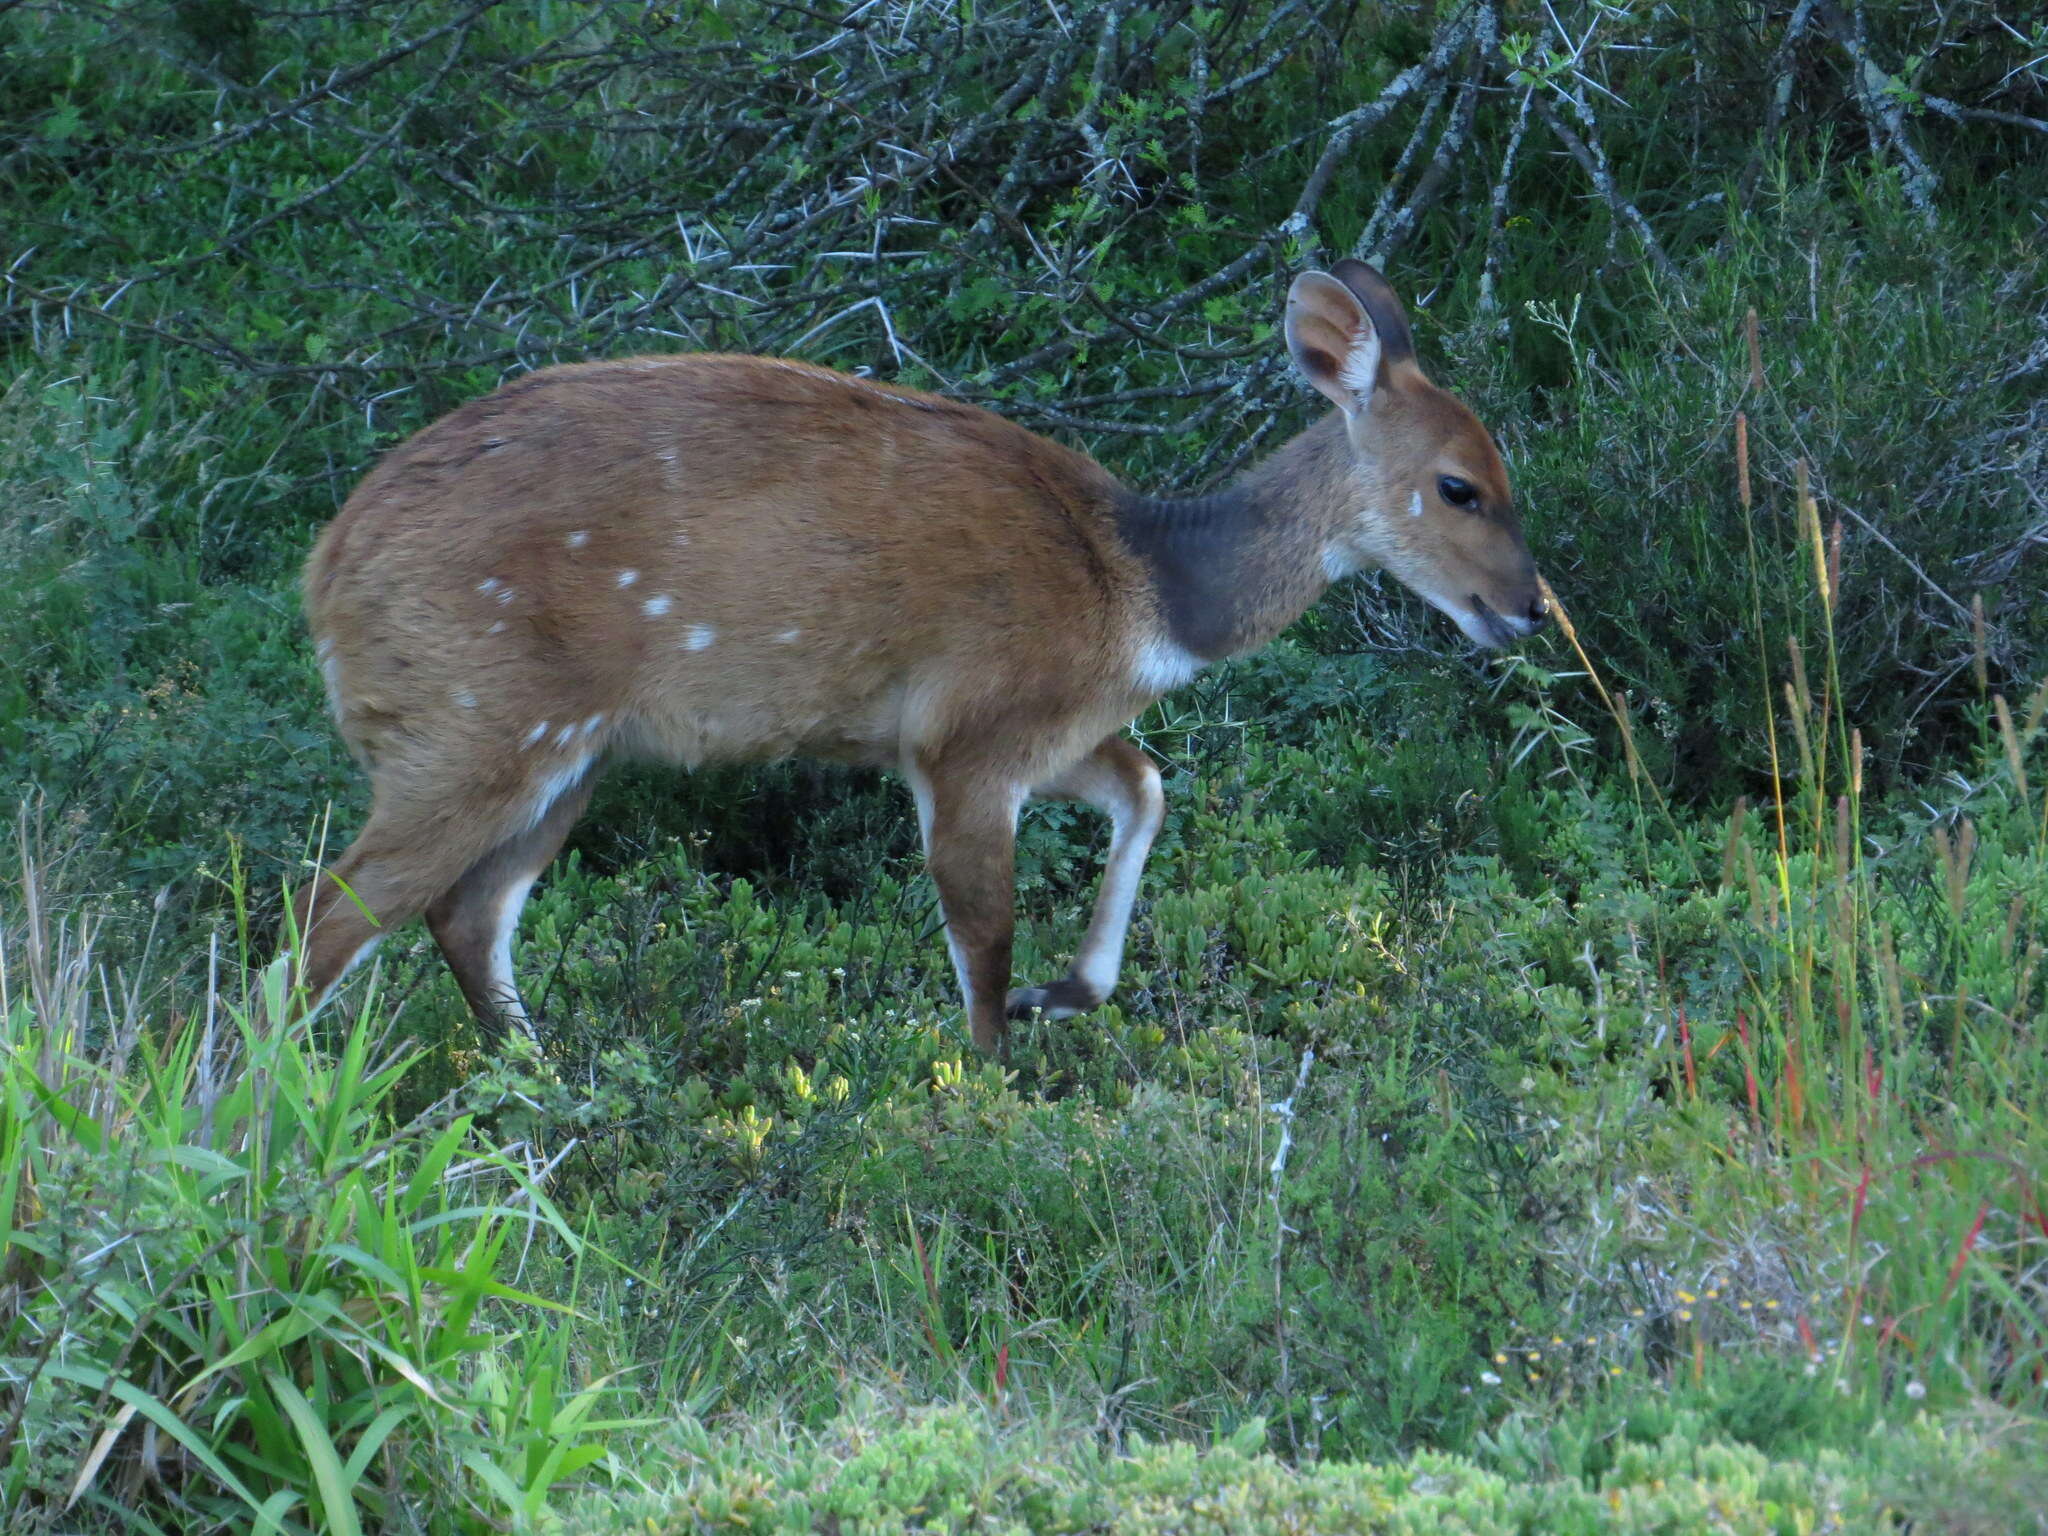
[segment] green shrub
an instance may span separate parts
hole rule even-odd
[[[389,1108],[418,1052],[395,1040],[374,1005],[336,1023],[321,1042],[259,1022],[282,1007],[284,963],[265,971],[261,1000],[208,992],[199,1008],[158,1016],[140,988],[102,991],[90,927],[50,924],[33,870],[0,924],[0,1374],[9,1384],[0,1435],[0,1489],[14,1530],[73,1528],[77,1519],[165,1521],[190,1530],[490,1529],[503,1517],[535,1515],[553,1487],[601,1455],[603,1387],[573,1384],[560,1326],[574,1312],[515,1283],[527,1244],[576,1245],[535,1180],[531,1155],[489,1146],[469,1111],[450,1105],[398,1122]]]

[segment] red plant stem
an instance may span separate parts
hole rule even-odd
[[[1747,1093],[1749,1117],[1753,1134],[1760,1132],[1759,1087],[1753,1064],[1754,1060],[1746,1014],[1743,1010],[1737,1010],[1737,1021],[1739,1036],[1744,1048],[1744,1071]]]
[[[1698,1095],[1694,1055],[1689,1027],[1684,1006],[1680,1005],[1677,1011],[1678,1028],[1682,1047],[1685,1077],[1688,1099],[1696,1103]]]
[[[1950,1269],[1941,1299],[1944,1303],[1949,1300],[1988,1215],[1989,1202],[1982,1202],[1979,1207],[1974,1220],[1963,1238]]]

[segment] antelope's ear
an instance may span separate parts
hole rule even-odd
[[[1332,274],[1348,288],[1363,306],[1381,342],[1383,360],[1389,366],[1414,363],[1415,353],[1409,322],[1402,304],[1390,283],[1376,268],[1362,261],[1346,258],[1333,265]]]
[[[1365,409],[1380,378],[1382,340],[1366,308],[1352,288],[1338,278],[1320,271],[1304,271],[1295,278],[1286,301],[1285,332],[1289,351],[1297,369],[1308,382],[1350,416]]]

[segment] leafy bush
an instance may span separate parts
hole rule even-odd
[[[390,1041],[374,1007],[357,1014],[322,1043],[259,1022],[282,1007],[284,963],[266,971],[261,1002],[208,993],[201,1009],[157,1017],[139,991],[100,992],[90,929],[52,925],[32,872],[0,941],[0,1058],[0,1376],[8,1385],[0,1474],[12,1530],[66,1528],[81,1515],[172,1520],[191,1530],[489,1529],[506,1514],[533,1516],[551,1489],[600,1457],[602,1386],[571,1386],[564,1336],[543,1320],[568,1311],[511,1283],[530,1243],[576,1245],[536,1182],[532,1154],[482,1143],[473,1113],[449,1105],[399,1123],[389,1108],[418,1052]]]
[[[1653,1432],[1623,1431],[1608,1469],[1585,1475],[1502,1455],[1494,1463],[1427,1453],[1397,1464],[1329,1463],[1295,1469],[1260,1451],[1263,1427],[1255,1420],[1207,1447],[1134,1441],[1123,1455],[1108,1454],[1075,1423],[1009,1418],[978,1404],[904,1413],[862,1402],[818,1436],[795,1438],[775,1430],[715,1433],[690,1420],[669,1433],[675,1471],[638,1498],[572,1505],[566,1525],[571,1532],[850,1531],[877,1535],[914,1531],[1201,1533],[1255,1536],[1281,1532],[1411,1536],[1430,1531],[1505,1536],[1528,1532],[1625,1535],[1702,1530],[1789,1536],[1843,1529],[1876,1532],[1923,1529],[1988,1530],[2005,1510],[2018,1514],[2013,1530],[2039,1530],[2039,1509],[2019,1513],[1999,1492],[2040,1442],[2001,1440],[1995,1432],[1945,1435],[1912,1425],[1886,1434],[1877,1482],[1891,1490],[1914,1478],[1916,1491],[1901,1497],[1877,1492],[1863,1471],[1837,1455],[1778,1459],[1718,1440],[1696,1416],[1682,1415]],[[1979,1478],[1972,1495],[1953,1499],[1965,1477]]]

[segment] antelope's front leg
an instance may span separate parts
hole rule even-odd
[[[1008,995],[1007,1014],[1014,1018],[1042,1008],[1049,1018],[1061,1018],[1093,1008],[1108,998],[1118,977],[1130,917],[1149,849],[1163,821],[1165,804],[1159,771],[1140,748],[1120,736],[1111,736],[1057,778],[1032,790],[1033,798],[1077,800],[1103,811],[1112,819],[1112,839],[1089,928],[1067,976],[1044,985],[1020,988]]]
[[[907,772],[917,803],[928,868],[938,892],[949,948],[962,990],[974,1045],[991,1054],[1001,1045],[1006,1025],[1005,997],[1010,978],[1014,924],[1014,849],[1016,818],[1022,795],[1020,787],[996,774],[939,762],[914,764]]]

